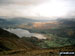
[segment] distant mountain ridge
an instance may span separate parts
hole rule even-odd
[[[3,28],[9,28],[10,27],[15,28],[19,27],[20,28],[34,28],[38,29],[36,28],[41,29],[43,26],[44,29],[49,28],[47,29],[51,28],[55,28],[56,26],[56,28],[62,24],[64,26],[65,25],[66,26],[70,26],[68,25],[73,26],[74,26],[75,22],[75,21],[74,17],[73,19],[68,19],[64,18],[66,19],[59,18],[56,20],[38,20],[27,18],[12,18],[10,19],[0,18],[0,27]]]
[[[0,18],[0,27],[4,28],[7,27],[5,28],[11,27],[15,27],[20,24],[23,24],[36,22],[44,22],[46,20],[37,20],[26,18],[12,18],[10,19]]]

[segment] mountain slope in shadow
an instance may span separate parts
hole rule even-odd
[[[20,50],[18,49],[24,49],[28,51],[29,50],[36,49],[38,47],[36,47],[31,43],[27,41],[24,41],[14,34],[11,33],[7,31],[0,28],[0,53],[1,51],[12,50],[18,50],[16,49]]]

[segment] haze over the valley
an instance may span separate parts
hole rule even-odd
[[[8,18],[21,17],[25,18],[38,19],[42,19],[47,20],[45,19],[49,20],[59,18],[75,18],[75,0],[0,0],[0,17]]]
[[[19,29],[20,28],[16,29],[4,29],[10,32],[15,34],[21,38],[24,37],[32,37],[33,36],[39,39],[46,39],[47,37],[46,38],[43,34],[37,33],[32,33],[27,30]]]

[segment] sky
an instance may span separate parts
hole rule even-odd
[[[14,17],[22,17],[36,19],[47,19],[51,20],[49,19],[63,18],[75,18],[75,0],[0,0],[0,16],[3,17],[11,18]]]

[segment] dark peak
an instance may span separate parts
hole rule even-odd
[[[0,37],[11,37],[20,38],[14,34],[7,31],[0,28]]]

